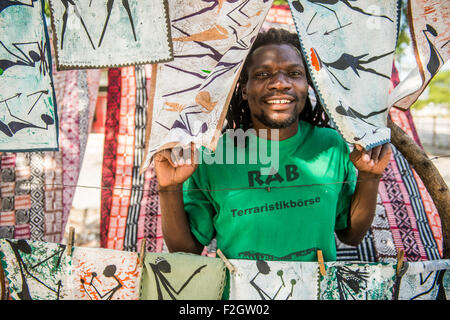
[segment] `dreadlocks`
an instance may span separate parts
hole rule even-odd
[[[227,125],[225,129],[241,128],[246,130],[252,127],[250,111],[247,101],[242,98],[242,89],[246,84],[248,80],[248,69],[251,64],[252,53],[258,48],[265,45],[274,44],[278,45],[285,44],[289,44],[298,49],[300,54],[300,45],[298,37],[296,34],[283,29],[276,29],[272,28],[264,32],[259,33],[252,47],[249,52],[245,61],[231,100],[226,118],[227,120]],[[318,100],[314,109],[309,98],[307,96],[304,108],[298,118],[305,121],[313,125],[321,127],[328,127],[329,118]],[[306,71],[306,76],[308,84],[313,88],[311,78],[306,66],[307,65],[302,54],[301,55]]]

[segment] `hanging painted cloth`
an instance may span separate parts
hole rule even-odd
[[[152,72],[153,85],[149,101],[149,124],[147,129],[146,152],[141,170],[147,169],[155,152],[159,150],[172,147],[178,144],[186,145],[193,141],[198,145],[204,145],[214,150],[221,131],[232,92],[247,54],[257,34],[272,3],[272,0],[256,1],[243,0],[211,2],[192,0],[176,0],[168,2],[171,22],[171,32],[175,58],[172,62],[154,65]]]
[[[54,78],[60,82],[55,86],[60,110],[60,151],[50,152],[5,153],[0,156],[0,184],[2,192],[2,202],[0,210],[0,238],[25,239],[59,243],[63,239],[65,228],[72,205],[73,198],[85,150],[89,127],[88,121],[89,111],[95,106],[93,102],[97,95],[95,91],[90,96],[86,81],[87,74],[85,70],[80,71],[56,72]],[[100,70],[91,70],[91,76],[95,76]],[[98,88],[95,79],[91,82],[92,86]]]
[[[44,1],[41,0],[30,4],[14,1],[2,1],[0,8],[0,19],[2,26],[2,37],[0,44],[0,151],[33,151],[58,150],[58,126],[57,107],[52,77],[52,63],[51,59],[49,37],[44,17]]]
[[[146,253],[144,261],[144,268],[142,272],[141,292],[140,299],[143,300],[219,300],[223,293],[225,281],[225,265],[221,259],[183,253]]]
[[[72,290],[71,293],[71,299],[80,300],[137,300],[139,296],[139,287],[141,270],[137,253],[106,249],[92,248],[74,247],[72,254],[71,281]]]
[[[135,0],[113,1],[115,0],[91,1],[77,0],[69,1],[49,0],[53,33],[55,33],[56,61],[59,70],[70,69],[115,67],[139,64],[164,62],[173,60],[169,21],[167,0],[139,1]]]
[[[390,141],[390,131],[386,125],[388,109],[388,92],[397,37],[399,16],[399,1],[383,0],[373,0],[355,3],[336,1],[330,4],[293,0],[288,0],[302,48],[313,83],[321,103],[345,140],[350,143],[358,144],[367,149]]]
[[[319,290],[319,300],[392,300],[394,291],[394,287],[396,276],[396,265],[388,263],[355,263],[330,262],[325,263],[326,275],[324,276],[320,275]]]
[[[443,299],[445,300],[450,298],[450,259],[444,260],[435,260],[415,262],[409,262],[405,264],[405,270],[400,280],[398,299],[401,300],[430,300]]]
[[[389,101],[391,105],[404,109],[408,109],[418,98],[432,79],[444,65],[448,60],[450,56],[450,25],[447,20],[450,14],[450,2],[437,0],[432,1],[424,0],[410,0],[408,3],[408,20],[413,47],[417,65],[400,83],[396,89],[391,93]]]
[[[66,251],[66,246],[62,244],[48,243],[30,240],[22,240],[0,239],[0,259],[8,282],[10,295],[13,300],[59,300],[66,299],[69,295],[68,290],[70,286],[67,275],[67,266],[71,264]]]
[[[318,280],[319,270],[318,263],[312,262],[287,262],[277,261],[247,260],[229,259],[230,262],[238,271],[230,276],[230,300],[316,300],[318,296]]]
[[[432,260],[439,259],[443,255],[442,231],[440,217],[432,200],[421,179],[400,152],[395,149],[391,159],[381,178],[378,192],[376,212],[372,225],[360,245],[356,247],[343,245],[338,239],[337,260],[344,261],[389,262],[395,262],[397,253],[401,249],[405,250],[405,261]],[[410,136],[422,148],[410,111],[391,107],[389,114],[390,119]],[[391,90],[397,86],[399,82],[397,70],[394,65],[391,82]]]

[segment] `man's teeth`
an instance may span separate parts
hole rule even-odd
[[[281,100],[268,100],[267,103],[272,104],[286,104],[291,102],[291,100],[283,99]]]

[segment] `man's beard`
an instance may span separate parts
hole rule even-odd
[[[284,120],[276,120],[269,118],[263,109],[260,114],[255,114],[254,117],[261,122],[261,123],[269,128],[274,129],[281,129],[286,128],[290,126],[297,121],[299,116],[298,110],[298,106],[297,104],[295,108],[292,112],[288,118]]]

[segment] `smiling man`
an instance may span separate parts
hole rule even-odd
[[[278,169],[262,175],[260,163],[248,163],[240,164],[235,161],[198,165],[196,160],[198,156],[194,147],[189,150],[192,160],[187,163],[182,158],[172,159],[170,150],[162,151],[155,156],[155,167],[160,189],[160,200],[163,235],[169,251],[180,251],[200,254],[213,238],[226,257],[265,260],[317,261],[317,249],[322,250],[326,261],[336,260],[335,232],[342,242],[356,246],[363,238],[371,224],[374,216],[379,179],[390,158],[391,150],[388,144],[367,151],[356,145],[352,153],[337,131],[328,127],[328,117],[319,103],[313,107],[307,92],[311,82],[300,48],[297,35],[283,30],[272,29],[258,35],[246,60],[229,107],[227,123],[229,129],[255,130],[242,145],[228,133],[223,135],[217,147],[224,159],[236,159],[236,154],[243,153],[248,156],[257,151],[250,147],[252,141],[258,141],[268,148],[275,143],[280,161]]]

